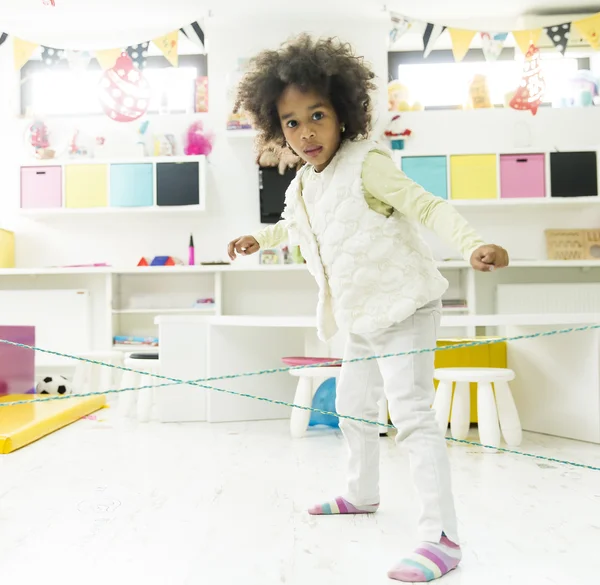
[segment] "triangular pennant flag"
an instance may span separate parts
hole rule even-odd
[[[512,32],[514,38],[519,48],[524,55],[528,55],[527,54],[532,44],[533,45],[537,46],[542,32],[542,28],[538,29],[515,31]]]
[[[23,66],[31,57],[35,51],[39,46],[39,44],[33,43],[14,37],[13,38],[14,64],[16,71],[20,70]]]
[[[508,32],[500,33],[480,32],[482,44],[482,49],[486,61],[496,61],[502,52],[505,42],[508,36]]]
[[[136,68],[141,71],[146,68],[147,62],[149,42],[145,42],[127,47],[126,51],[130,58],[133,62]]]
[[[120,49],[110,49],[95,51],[95,56],[98,62],[103,70],[107,70],[113,68],[117,60],[121,55],[123,51],[119,48]]]
[[[440,36],[446,28],[445,26],[427,23],[423,36],[424,52],[424,58],[427,58],[433,49],[434,45]]]
[[[464,58],[468,51],[471,43],[477,31],[452,28],[448,29],[451,38],[453,54],[456,62],[460,62]]]
[[[178,43],[179,31],[176,30],[172,32],[157,38],[152,41],[161,51],[165,57],[173,66],[178,67]]]
[[[192,23],[181,28],[180,31],[192,42],[201,48],[202,52],[205,52],[205,38],[204,33],[198,21]]]
[[[600,13],[599,13],[591,17],[573,22],[572,26],[576,28],[582,36],[590,45],[593,49],[597,50],[600,46]]]
[[[544,31],[553,43],[556,49],[564,56],[570,36],[571,23],[562,24],[544,28]]]
[[[412,22],[407,18],[401,15],[395,13],[391,13],[392,27],[389,34],[389,39],[391,44],[396,42],[411,28]]]
[[[64,58],[64,52],[63,50],[45,46],[42,45],[42,60],[45,65],[49,68],[53,68],[60,60]]]
[[[6,33],[0,33],[0,46],[7,40],[8,36],[8,34]]]

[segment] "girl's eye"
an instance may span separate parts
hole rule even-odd
[[[322,112],[314,112],[312,118],[316,121],[320,120],[324,117],[324,113]]]
[[[286,124],[287,127],[290,128],[294,128],[297,126],[297,122],[294,120],[289,120]]]

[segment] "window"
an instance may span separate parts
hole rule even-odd
[[[21,113],[45,116],[86,115],[103,114],[98,97],[98,88],[102,72],[96,63],[92,63],[86,71],[79,73],[71,71],[66,64],[60,63],[51,71],[38,61],[29,61],[22,70]],[[206,76],[206,55],[194,55],[192,56],[180,56],[180,67],[164,66],[162,57],[150,57],[144,75],[152,90],[150,103],[148,111],[153,114],[164,109],[170,112],[194,112],[195,80],[200,76]]]
[[[475,74],[486,75],[492,103],[496,105],[503,105],[507,93],[515,90],[521,81],[523,68],[523,58],[506,58],[487,63],[481,54],[481,60],[472,59],[457,63],[453,61],[434,62],[434,53],[426,60],[421,58],[419,63],[413,58],[403,59],[402,53],[396,53],[394,58],[390,58],[390,74],[410,89],[412,99],[421,103],[426,108],[461,107],[467,101],[469,84]],[[546,85],[544,103],[552,103],[561,93],[567,80],[578,71],[581,65],[578,59],[542,54],[542,64]]]

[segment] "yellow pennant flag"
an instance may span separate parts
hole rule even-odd
[[[590,45],[594,50],[598,50],[600,47],[600,13],[595,15],[578,21],[574,21],[572,25]]]
[[[112,68],[122,53],[122,49],[118,48],[119,49],[111,49],[101,50],[95,51],[95,56],[103,70],[107,70]]]
[[[456,62],[460,62],[464,58],[468,51],[471,43],[477,31],[452,28],[448,29],[451,38],[453,54]]]
[[[178,67],[178,46],[179,30],[177,30],[155,39],[152,41],[161,51],[165,57],[173,66]]]
[[[542,32],[542,28],[538,29],[514,31],[513,30],[512,34],[519,48],[524,55],[526,55],[529,49],[532,44],[537,46],[540,39]]]
[[[36,49],[39,47],[39,44],[30,42],[14,37],[13,38],[13,44],[14,62],[15,70],[19,71],[31,57]]]

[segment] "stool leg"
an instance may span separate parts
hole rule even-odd
[[[470,426],[470,387],[468,382],[456,382],[452,403],[451,426],[452,437],[459,440],[463,440],[467,438]]]
[[[150,421],[152,409],[154,392],[154,387],[139,389],[137,409],[137,419],[141,422],[148,422]],[[148,386],[155,383],[155,378],[147,375],[142,375],[140,386]]]
[[[138,392],[137,390],[131,390],[119,394],[118,405],[118,413],[124,417],[132,417],[135,409],[136,399]],[[125,371],[122,376],[120,388],[130,388],[137,387],[139,377],[136,373]]]
[[[448,381],[440,381],[436,392],[434,402],[432,407],[435,412],[436,421],[442,433],[445,435],[448,427],[448,423],[452,401],[452,382]]]
[[[384,394],[381,398],[379,402],[379,408],[378,421],[381,425],[385,425],[389,424],[388,407],[388,403],[387,399]],[[388,432],[388,428],[385,426],[379,426],[379,432],[380,436],[386,436]]]
[[[496,401],[502,433],[507,444],[512,447],[520,445],[522,438],[522,429],[517,409],[508,382],[501,381],[494,383]]]
[[[478,415],[479,435],[481,443],[497,448],[500,444],[500,430],[496,406],[493,389],[491,383],[481,381],[478,385]]]
[[[301,438],[305,433],[310,420],[310,411],[296,408],[292,408],[290,423],[290,430],[292,438]],[[304,376],[300,376],[298,382],[294,400],[295,405],[310,407],[312,403],[313,393],[313,386],[312,379]]]

